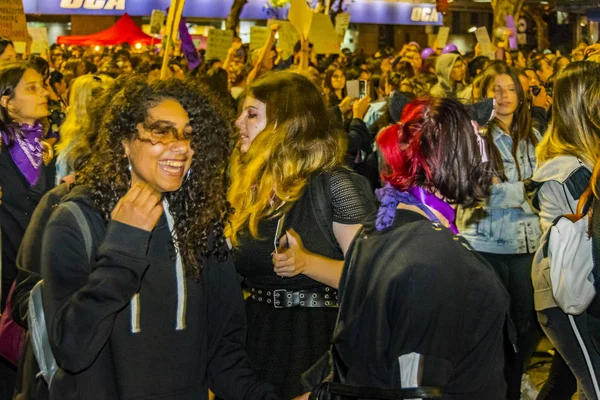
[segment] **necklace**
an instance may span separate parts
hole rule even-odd
[[[34,138],[34,143],[30,143],[22,138],[18,133],[15,137],[17,142],[31,164],[35,170],[39,169],[43,160],[43,153],[41,147],[39,138]]]

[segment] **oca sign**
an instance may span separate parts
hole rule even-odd
[[[413,7],[411,13],[411,22],[439,22],[439,14],[436,8],[432,7]]]
[[[91,10],[125,10],[125,0],[61,0],[60,7],[64,9],[82,9],[80,8]]]

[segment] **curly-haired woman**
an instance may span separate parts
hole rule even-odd
[[[260,377],[277,386],[281,398],[290,398],[301,393],[300,377],[328,348],[337,313],[337,288],[343,265],[344,254],[369,209],[369,188],[363,191],[359,177],[342,167],[345,155],[345,136],[333,129],[321,94],[308,78],[291,72],[277,72],[259,79],[249,86],[236,124],[240,131],[240,140],[233,154],[231,165],[232,182],[228,196],[235,212],[231,217],[227,235],[235,247],[233,253],[236,266],[252,295],[246,303],[249,324],[248,351],[250,358]],[[282,239],[278,246],[274,243]]]
[[[90,159],[77,174],[77,185],[63,201],[77,203],[91,234],[91,258],[87,252],[81,226],[69,207],[58,206],[45,229],[42,259],[43,295],[50,342],[60,369],[52,382],[49,398],[136,399],[158,398],[171,399],[207,399],[208,387],[225,398],[258,399],[274,397],[269,387],[258,382],[249,366],[244,348],[245,323],[241,291],[232,262],[227,260],[223,226],[227,211],[223,174],[229,153],[227,123],[211,105],[212,100],[201,94],[206,89],[172,79],[149,84],[139,78],[130,78],[116,95],[104,114]]]

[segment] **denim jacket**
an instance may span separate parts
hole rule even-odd
[[[535,148],[532,144],[524,142],[519,143],[516,162],[512,154],[512,138],[498,127],[494,127],[492,131],[492,138],[501,155],[507,180],[498,184],[493,185],[490,196],[481,208],[471,207],[467,208],[459,207],[456,220],[461,234],[471,245],[477,251],[501,254],[522,254],[533,253],[537,250],[541,233],[539,217],[535,214],[528,202],[523,181],[532,177],[536,165]],[[516,165],[518,161],[521,173],[521,180],[519,180]]]

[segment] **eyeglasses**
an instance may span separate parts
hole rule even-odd
[[[142,124],[144,132],[138,132],[136,139],[142,142],[149,143],[154,146],[159,144],[168,145],[172,143],[191,140],[193,133],[190,126],[184,128],[181,132],[171,124],[165,121],[148,121]]]

